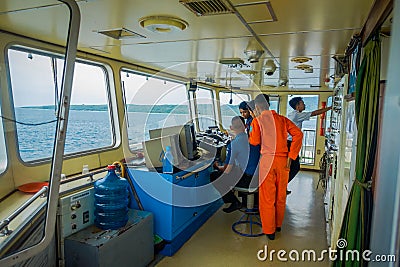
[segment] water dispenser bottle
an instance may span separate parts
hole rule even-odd
[[[174,173],[173,172],[173,155],[172,155],[170,146],[166,146],[166,151],[164,155],[163,162],[163,173],[170,174]]]
[[[115,165],[108,165],[108,174],[103,178],[94,182],[95,204],[95,225],[103,230],[112,229],[117,229],[124,226],[128,220],[128,204],[129,184],[126,179],[118,177],[115,171]]]

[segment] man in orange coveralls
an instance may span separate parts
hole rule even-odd
[[[261,142],[261,156],[259,166],[259,210],[262,223],[263,232],[267,235],[270,240],[274,240],[276,231],[280,232],[284,217],[286,202],[286,193],[291,161],[296,159],[301,148],[303,135],[300,129],[291,121],[287,118],[278,114],[273,110],[269,111],[269,96],[265,94],[260,94],[255,99],[255,105],[260,132],[258,137],[254,136],[249,142],[255,146],[258,138]],[[292,145],[289,153],[287,146],[287,136],[288,132],[292,137]]]

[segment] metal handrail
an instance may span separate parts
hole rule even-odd
[[[105,172],[108,170],[105,168],[100,168],[102,169],[95,170],[90,172],[86,174],[79,175],[75,177],[66,179],[61,181],[60,184],[63,184],[78,180],[82,179],[87,177],[91,179],[90,180],[92,183],[94,180],[94,175]]]
[[[194,174],[196,174],[205,169],[208,168],[213,161],[213,159],[209,160],[206,160],[201,166],[196,168],[197,169],[191,170],[187,173],[181,176],[176,176],[177,181],[178,180],[182,180],[187,178]]]
[[[45,195],[45,194],[48,190],[48,186],[44,186],[34,195],[26,201],[23,205],[19,207],[10,215],[7,218],[0,222],[0,234],[9,235],[12,231],[7,228],[10,223],[14,219],[20,214],[31,204],[38,198],[41,196]]]
[[[5,235],[9,235],[12,231],[6,228],[11,222],[38,198],[42,196],[46,196],[46,194],[48,190],[48,186],[44,186],[34,195],[25,202],[17,209],[10,215],[5,219],[0,222],[0,236]],[[94,175],[107,171],[105,168],[104,168],[97,170],[89,172],[91,173],[81,175],[65,180],[64,180],[59,183],[63,184],[89,177],[91,182],[95,181],[94,180]]]

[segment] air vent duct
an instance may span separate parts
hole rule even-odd
[[[125,28],[117,28],[119,29],[103,30],[98,31],[98,33],[105,35],[114,39],[120,40],[124,39],[133,38],[146,38],[146,37],[138,33],[132,31]]]
[[[227,14],[234,13],[229,4],[228,4],[223,0],[180,0],[179,2],[182,4],[197,16],[219,15],[223,14]]]

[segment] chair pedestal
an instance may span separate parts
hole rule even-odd
[[[232,230],[236,233],[242,236],[249,237],[256,237],[264,235],[262,231],[262,226],[261,221],[259,217],[259,212],[257,207],[254,207],[254,194],[258,192],[258,189],[244,188],[235,187],[234,190],[242,193],[246,195],[247,203],[246,207],[241,208],[240,210],[243,214],[238,221],[232,224]]]

